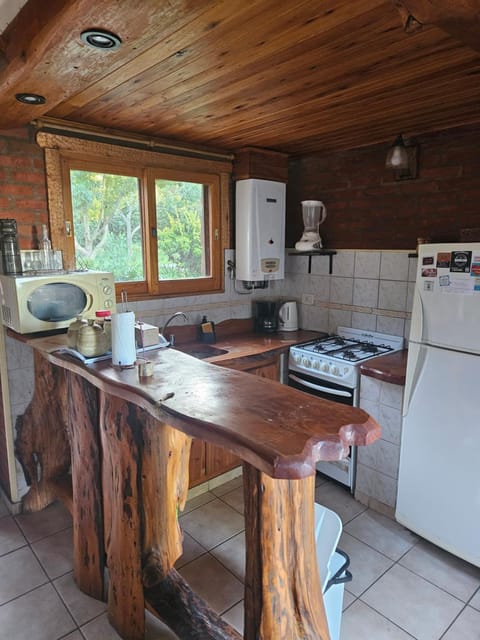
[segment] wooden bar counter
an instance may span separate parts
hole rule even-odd
[[[380,427],[364,411],[323,400],[263,378],[209,364],[173,349],[153,350],[147,355],[154,365],[154,377],[140,381],[136,368],[119,370],[108,360],[87,366],[57,350],[65,336],[53,338],[28,340],[34,349],[36,384],[33,400],[18,425],[17,452],[32,488],[24,499],[24,511],[39,510],[60,496],[72,510],[74,533],[74,575],[79,588],[96,599],[104,597],[104,568],[108,567],[108,610],[111,623],[125,640],[144,639],[144,615],[146,607],[164,621],[182,640],[235,639],[241,636],[206,605],[175,570],[174,564],[182,553],[182,534],[177,520],[187,498],[189,451],[193,436],[230,450],[243,460],[246,544],[245,612],[245,640],[329,640],[315,553],[314,526],[315,462],[343,458],[349,445],[368,445],[380,436]]]

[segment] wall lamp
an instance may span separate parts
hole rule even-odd
[[[394,179],[399,180],[412,179],[417,177],[417,145],[405,141],[402,134],[399,134],[389,149],[387,153],[385,164],[386,168],[394,170]]]

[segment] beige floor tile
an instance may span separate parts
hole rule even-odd
[[[243,476],[239,476],[235,478],[212,489],[210,491],[218,497],[219,497],[236,489],[243,488]]]
[[[243,531],[229,540],[228,540],[217,547],[211,550],[211,554],[219,560],[224,566],[241,580],[244,581],[245,577],[245,560],[246,556],[245,549],[245,535]]]
[[[468,606],[467,606],[442,638],[442,640],[480,640],[480,612]]]
[[[361,600],[419,640],[438,640],[454,620],[464,606],[462,602],[434,585],[399,565],[395,565],[371,587],[362,595]]]
[[[359,600],[357,600],[343,613],[341,624],[341,632],[340,636],[341,640],[411,640],[413,638],[393,623],[382,616]]]
[[[37,559],[29,547],[24,547],[0,558],[0,604],[4,603],[46,583],[48,579]]]
[[[82,592],[77,586],[73,577],[73,573],[69,573],[54,581],[54,585],[67,608],[74,619],[79,626],[100,615],[106,610],[106,603],[90,597]]]
[[[16,516],[16,520],[28,541],[33,542],[72,526],[72,519],[68,511],[62,504],[57,502],[51,505],[39,512]]]
[[[208,551],[197,542],[187,533],[183,531],[183,552],[182,556],[178,559],[175,565],[177,569],[186,564],[190,562],[201,555]]]
[[[73,530],[70,528],[47,537],[33,544],[32,548],[49,577],[53,579],[65,574],[73,569]]]
[[[244,602],[243,600],[224,613],[225,614],[221,617],[227,622],[243,636],[244,628]]]
[[[146,610],[145,631],[145,640],[178,640],[178,636],[173,631],[157,618],[147,611]]]
[[[8,513],[10,513],[2,497],[0,495],[0,518],[10,514]]]
[[[205,600],[214,611],[221,615],[241,600],[244,595],[244,588],[242,582],[237,579],[233,574],[228,571],[211,555],[207,554],[186,565],[180,569],[180,573],[198,595]]]
[[[472,598],[469,603],[469,605],[480,611],[480,588],[475,595]]]
[[[80,631],[74,631],[74,632],[63,637],[62,640],[84,640],[84,639]]]
[[[349,491],[331,482],[326,482],[315,489],[315,501],[320,504],[336,512],[341,519],[344,525],[355,517],[365,511],[367,507],[356,501]]]
[[[402,565],[450,593],[464,602],[468,602],[480,585],[480,569],[446,552],[432,544],[422,540],[398,561]]]
[[[419,539],[412,533],[394,521],[369,509],[358,516],[344,527],[344,531],[380,552],[393,560],[397,560],[409,550]]]
[[[80,628],[86,640],[121,640],[121,636],[117,633],[108,620],[107,613],[105,613]],[[145,613],[145,640],[178,640],[178,637],[169,628],[147,611]]]
[[[120,636],[111,625],[108,619],[107,612],[98,617],[81,627],[81,631],[86,640],[122,640]]]
[[[315,487],[318,487],[330,481],[328,479],[325,475],[317,472],[316,474],[315,481]]]
[[[244,518],[236,511],[218,499],[214,500],[181,517],[180,522],[181,527],[206,549],[210,549],[218,545],[244,529]]]
[[[27,541],[12,516],[6,517],[0,518],[0,556],[26,545]]]
[[[209,502],[216,499],[216,496],[212,493],[207,491],[187,501],[184,509],[181,515],[186,514]]]
[[[346,552],[350,558],[351,564],[349,568],[352,574],[353,579],[347,585],[349,591],[354,595],[359,596],[369,587],[388,569],[393,565],[393,561],[384,555],[376,551],[369,546],[351,536],[347,533],[343,533],[339,543],[339,548]]]
[[[243,485],[229,492],[221,495],[221,500],[225,502],[230,506],[243,515],[245,511],[244,502],[244,496]]]
[[[356,596],[351,593],[346,589],[344,589],[343,603],[343,607],[342,608],[344,612],[357,598]]]
[[[56,640],[75,630],[75,624],[53,587],[48,584],[0,607],[0,623],[1,637],[10,640]]]

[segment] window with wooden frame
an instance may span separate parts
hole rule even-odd
[[[63,251],[64,267],[71,269],[93,269],[113,271],[118,291],[125,290],[131,300],[164,295],[170,296],[219,292],[223,290],[223,249],[228,246],[229,230],[229,192],[231,161],[226,158],[192,157],[156,152],[39,131],[37,141],[45,150],[51,238],[53,247]]]

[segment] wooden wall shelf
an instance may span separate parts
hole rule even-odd
[[[336,250],[321,249],[308,251],[299,251],[295,249],[287,249],[288,255],[309,256],[308,267],[308,274],[312,273],[311,272],[311,262],[312,256],[329,256],[329,274],[332,274],[333,264],[333,255],[337,254]]]

